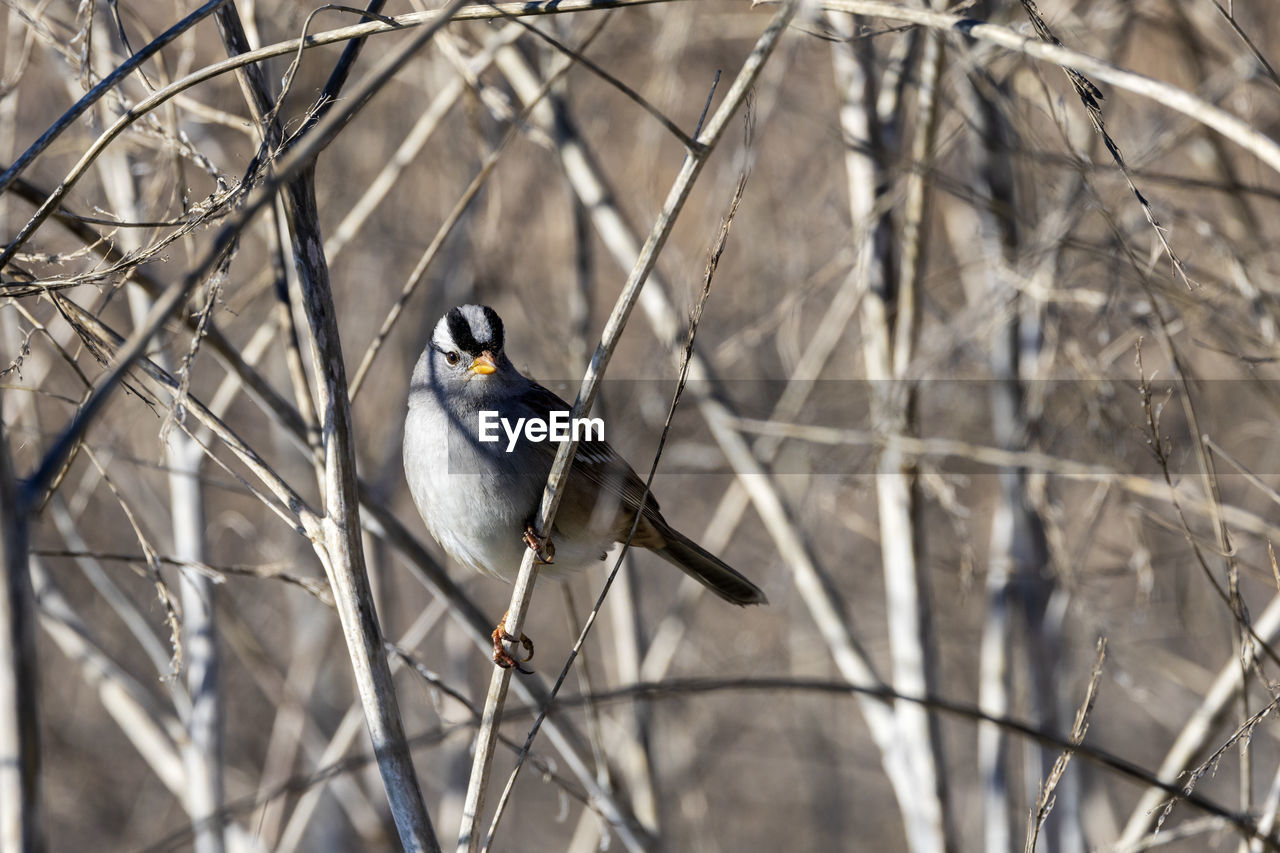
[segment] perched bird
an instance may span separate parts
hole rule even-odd
[[[530,440],[527,428],[513,441],[496,423],[535,419],[550,424],[553,412],[569,413],[572,405],[520,373],[504,352],[504,326],[497,313],[487,306],[466,305],[453,308],[439,321],[412,374],[403,449],[406,476],[414,501],[432,536],[453,559],[475,570],[514,583],[525,548],[539,546],[532,527],[558,443]],[[581,440],[544,555],[545,573],[559,575],[605,559],[609,550],[628,536],[639,512],[632,545],[652,551],[693,577],[724,600],[739,605],[766,603],[766,596],[753,582],[676,530],[664,518],[651,494],[641,508],[645,483],[605,440]],[[500,622],[494,633],[494,661],[504,667],[519,665],[503,648],[502,639],[511,640]],[[521,638],[531,658],[532,644]]]

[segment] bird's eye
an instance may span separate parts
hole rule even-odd
[[[449,351],[444,353],[445,359],[450,366],[456,366],[460,360],[459,354],[455,351]]]

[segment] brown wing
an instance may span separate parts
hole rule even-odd
[[[560,533],[572,535],[585,526],[608,533],[616,541],[626,540],[635,519],[635,511],[644,496],[644,482],[605,440],[580,442],[555,527]],[[766,595],[755,584],[718,558],[670,527],[660,513],[655,499],[649,494],[632,540],[633,545],[650,549],[697,580],[726,601],[739,605],[767,603]],[[551,411],[568,411],[571,407],[551,391],[535,384],[529,402],[537,414],[546,418]],[[553,443],[533,444],[543,456],[549,469],[557,449]]]
[[[559,518],[589,518],[593,512],[613,515],[605,521],[617,541],[622,541],[629,533],[635,510],[644,498],[645,483],[606,440],[593,440],[580,441],[569,477],[570,487],[562,501],[562,512],[558,514],[557,527],[564,527]],[[655,497],[650,493],[632,543],[647,548],[661,548],[665,541],[660,531],[667,528]],[[573,407],[547,388],[535,383],[525,402],[540,416],[547,419],[552,411],[570,411]],[[557,443],[545,442],[531,445],[546,456],[548,469],[558,449]]]

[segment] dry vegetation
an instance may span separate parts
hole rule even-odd
[[[298,51],[299,33],[353,35],[354,10],[227,0],[83,102],[87,92],[196,8],[191,4],[6,1],[0,11],[0,170],[0,240],[0,551],[6,578],[0,620],[0,848],[7,850],[374,850],[455,845],[490,666],[485,638],[512,591],[449,567],[417,517],[402,476],[400,446],[409,372],[437,317],[455,303],[487,302],[505,317],[514,362],[570,400],[637,259],[687,156],[704,162],[620,339],[598,396],[611,440],[644,472],[656,452],[710,255],[740,179],[747,184],[698,325],[693,369],[653,482],[668,517],[766,588],[770,606],[727,608],[650,555],[628,556],[509,795],[493,850],[1004,850],[1272,849],[1280,794],[1277,519],[1280,479],[1276,243],[1280,236],[1280,21],[1262,0],[1098,0],[967,4],[959,13],[995,27],[956,26],[938,3],[817,0],[798,9],[733,0],[466,5],[473,18],[431,30],[425,13],[374,30],[353,58],[339,41]],[[538,584],[524,629],[539,643],[533,676],[515,675],[478,832],[486,832],[519,750],[609,572]],[[236,34],[272,55],[187,86],[174,83],[238,53]],[[769,50],[743,104],[731,88],[759,48]],[[908,22],[896,9],[940,12]],[[713,150],[701,143],[729,115]]]

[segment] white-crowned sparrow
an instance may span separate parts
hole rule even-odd
[[[526,548],[535,546],[531,528],[557,447],[554,441],[529,441],[525,429],[513,444],[504,429],[496,429],[498,441],[481,441],[481,414],[490,425],[500,418],[513,425],[521,418],[550,421],[552,412],[570,412],[570,404],[518,372],[504,352],[504,330],[500,317],[487,306],[466,305],[452,309],[439,321],[412,374],[403,450],[407,480],[416,504],[432,536],[456,562],[513,583]],[[646,485],[605,440],[581,440],[551,532],[551,561],[542,572],[557,575],[601,561],[630,531]],[[739,605],[766,603],[765,593],[741,574],[670,526],[651,494],[641,512],[632,545],[651,550],[692,576],[724,600]],[[502,624],[495,632],[495,661],[508,666],[514,663],[501,648]]]

